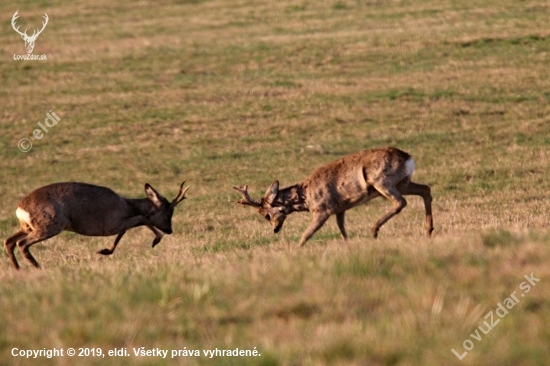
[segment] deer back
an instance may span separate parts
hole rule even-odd
[[[307,193],[307,205],[311,211],[326,211],[330,213],[337,213],[363,203],[379,195],[373,186],[380,185],[395,185],[409,177],[414,169],[414,163],[410,155],[396,148],[383,148],[379,149],[364,150],[350,155],[315,169],[303,183]]]
[[[69,182],[65,183],[56,183],[36,189],[22,200],[18,208],[25,211],[30,219],[30,226],[37,228],[64,223],[64,230],[73,231],[83,235],[112,235],[117,233],[116,228],[124,219],[133,215],[132,210],[127,200],[108,188],[84,183]]]

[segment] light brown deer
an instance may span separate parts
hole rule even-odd
[[[432,201],[430,186],[411,182],[411,177],[415,168],[414,160],[408,153],[391,147],[360,151],[321,167],[313,171],[304,181],[283,189],[279,189],[279,182],[275,180],[260,201],[253,200],[248,193],[248,186],[233,187],[244,196],[237,203],[254,207],[263,217],[271,223],[275,233],[279,232],[287,216],[296,211],[310,211],[313,215],[313,219],[302,236],[299,245],[303,246],[331,215],[335,214],[338,227],[343,238],[347,239],[344,223],[346,210],[365,203],[374,198],[381,196],[385,197],[393,203],[393,208],[375,223],[370,232],[377,238],[380,227],[404,208],[407,202],[402,195],[417,195],[423,198],[426,212],[425,227],[427,236],[431,237],[433,225],[431,201]]]
[[[152,245],[153,247],[159,243],[164,233],[172,234],[171,220],[175,206],[184,199],[189,186],[183,189],[184,181],[181,185],[178,194],[171,203],[148,184],[144,184],[147,198],[137,199],[130,199],[122,197],[109,188],[90,184],[73,182],[57,183],[38,188],[22,199],[16,211],[16,215],[20,222],[20,230],[4,241],[6,251],[12,263],[16,269],[20,268],[15,256],[14,251],[16,245],[25,258],[33,265],[39,269],[38,263],[29,251],[29,247],[37,243],[57,235],[63,231],[70,231],[87,236],[106,236],[117,235],[113,245],[97,252],[98,254],[109,255],[113,253],[118,243],[127,230],[144,225],[148,227],[155,235]]]

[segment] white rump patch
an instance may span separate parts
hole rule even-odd
[[[413,173],[415,169],[415,163],[413,159],[414,158],[411,158],[407,160],[405,164],[406,168],[406,175],[410,177]]]
[[[16,211],[16,216],[21,220],[25,222],[30,226],[31,225],[31,221],[30,214],[22,208],[18,207]]]

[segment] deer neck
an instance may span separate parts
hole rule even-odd
[[[131,199],[125,198],[130,210],[130,217],[137,216],[146,216],[151,213],[154,209],[154,205],[150,200],[146,198],[138,199]]]
[[[309,211],[306,202],[305,197],[306,197],[304,188],[301,184],[298,184],[279,190],[276,200],[288,209],[288,213],[303,211]]]

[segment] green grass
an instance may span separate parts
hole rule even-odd
[[[17,230],[16,206],[33,189],[52,182],[76,180],[108,186],[126,197],[144,197],[143,185],[147,182],[171,199],[184,178],[193,186],[173,217],[174,232],[152,250],[152,233],[140,227],[127,233],[112,257],[101,257],[94,252],[111,244],[114,238],[91,238],[65,233],[31,248],[43,269],[36,272],[17,254],[23,269],[15,273],[5,255],[0,268],[0,364],[27,365],[135,365],[544,365],[550,356],[548,263],[550,259],[548,166],[550,139],[548,56],[550,52],[547,3],[538,0],[436,1],[248,1],[161,1],[159,7],[143,2],[43,2],[28,0],[15,7],[0,5],[0,18],[6,32],[0,33],[0,101],[0,181],[0,236],[5,239]],[[345,215],[349,241],[343,243],[333,218],[302,249],[296,246],[311,217],[307,213],[291,215],[277,236],[257,213],[234,202],[239,198],[232,186],[248,184],[252,195],[258,198],[275,178],[284,186],[303,180],[315,167],[361,149],[388,145],[401,148],[413,154],[417,167],[413,180],[431,185],[434,201],[435,239],[423,238],[423,201],[412,196],[406,209],[382,228],[378,240],[371,239],[370,226],[389,209],[389,203],[378,199]],[[171,350],[258,349],[260,357],[197,357],[170,359],[135,357],[24,359],[12,356],[10,350],[99,347],[104,351],[142,347]],[[483,316],[510,295],[529,273],[542,280],[460,361],[453,354],[484,320]],[[23,40],[11,29],[10,18],[19,9],[18,25],[31,30],[40,25],[45,11],[51,21],[37,40],[34,53],[48,55],[48,61],[13,61],[13,54],[24,54]],[[27,154],[18,150],[18,140],[29,137],[50,109],[62,118]]]

